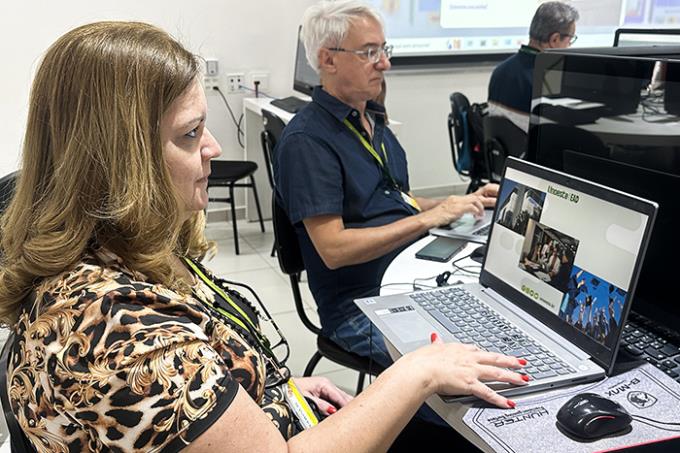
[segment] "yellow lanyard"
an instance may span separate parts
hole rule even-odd
[[[358,138],[364,147],[376,160],[383,169],[386,169],[385,165],[387,162],[387,155],[384,143],[381,143],[381,149],[383,153],[385,159],[385,163],[383,163],[383,160],[373,147],[360,133],[349,121],[346,117],[343,122]]]
[[[415,199],[405,192],[403,191],[401,187],[392,176],[388,168],[385,164],[387,163],[387,155],[384,143],[381,143],[381,147],[385,160],[384,164],[380,156],[375,149],[360,133],[349,121],[346,117],[343,122],[357,137],[366,150],[373,156],[380,166],[384,176],[392,186],[392,187],[400,192],[402,197],[406,203],[415,209],[420,212],[422,210]]]
[[[218,286],[208,277],[188,258],[184,258],[185,261],[199,278],[213,290],[217,294],[225,300],[241,317],[240,318],[217,306],[213,306],[219,313],[228,318],[254,336],[264,349],[273,357],[273,353],[270,348],[269,340],[260,333],[255,324],[250,318],[231,298],[231,297]],[[249,325],[248,327],[243,320]]]

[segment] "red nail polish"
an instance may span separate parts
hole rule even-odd
[[[522,379],[526,382],[528,382],[530,379],[531,378],[527,375],[522,375]]]
[[[337,412],[337,410],[334,406],[330,406],[327,410],[327,412],[331,415]]]
[[[518,358],[519,363],[521,364],[519,365],[525,366],[527,364],[527,360],[522,358],[520,358],[519,360]]]
[[[513,408],[513,410],[516,406],[516,403],[515,402],[511,400],[507,400],[507,403],[509,408]]]
[[[434,343],[438,338],[438,336],[436,332],[432,332],[430,337],[431,343]]]

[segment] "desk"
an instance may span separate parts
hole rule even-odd
[[[439,263],[415,258],[415,253],[434,239],[430,236],[417,241],[399,254],[388,267],[383,277],[381,295],[386,295],[412,291],[412,283],[415,278],[428,278],[433,277],[444,271],[452,271],[453,269],[450,261],[446,263]],[[466,414],[471,407],[473,403],[445,403],[437,395],[433,395],[425,401],[432,409],[457,431],[478,448],[485,452],[494,452],[492,448],[463,421]],[[535,392],[525,395],[511,397],[519,404],[526,399],[549,395],[550,390]],[[457,279],[466,282],[475,282],[476,277],[453,274],[449,279],[449,283],[454,283]],[[470,254],[478,245],[469,243],[456,257],[463,257]],[[386,340],[387,349],[395,360],[401,354]],[[468,266],[475,263],[468,258],[457,263],[460,267]],[[423,284],[434,282],[431,280]],[[670,443],[663,446],[669,447]]]
[[[381,283],[383,285],[389,285],[381,289],[381,295],[395,294],[413,290],[412,283],[415,278],[424,278],[433,277],[443,272],[452,270],[451,261],[443,263],[415,258],[415,253],[436,238],[432,236],[428,236],[417,241],[402,251],[390,264],[386,270]],[[463,417],[472,403],[445,403],[437,395],[433,395],[425,401],[433,410],[463,436],[484,452],[494,452],[485,442],[463,422]],[[478,277],[453,275],[449,279],[449,284],[459,280],[465,283],[477,281]],[[479,244],[469,243],[466,247],[453,258],[469,255]],[[387,340],[386,345],[393,358],[398,358],[399,354]],[[461,266],[476,265],[479,264],[469,259],[457,263]],[[435,285],[434,279],[420,283]],[[513,400],[518,400],[518,397],[513,397]]]
[[[271,218],[271,190],[265,168],[265,164],[260,135],[263,130],[262,113],[263,108],[275,114],[286,124],[296,115],[271,105],[272,98],[259,97],[261,98],[244,98],[243,103],[245,146],[245,159],[256,162],[260,171],[256,171],[254,175],[261,205],[263,218],[267,219]],[[252,191],[247,191],[246,206],[246,217],[250,222],[258,220],[254,197]],[[390,119],[389,127],[396,136],[402,123]],[[308,100],[308,97],[300,96]]]

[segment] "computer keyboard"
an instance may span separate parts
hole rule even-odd
[[[481,236],[488,235],[489,232],[491,227],[491,224],[489,224],[474,232],[473,235],[477,235]]]
[[[309,102],[294,96],[290,96],[285,98],[277,99],[271,101],[271,105],[275,106],[290,113],[296,113],[305,106],[309,104]]]
[[[626,353],[635,358],[647,361],[680,383],[680,333],[661,328],[652,321],[639,314],[631,313],[624,328],[621,347]]]
[[[529,365],[521,371],[536,380],[577,372],[575,370],[549,350],[535,341],[477,298],[461,287],[454,287],[410,294],[410,298],[429,313],[461,343],[474,344],[485,350],[525,358]]]

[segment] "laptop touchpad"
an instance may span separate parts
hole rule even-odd
[[[410,305],[399,307],[395,307],[376,311],[388,328],[404,343],[422,342],[424,345],[430,342],[429,335],[435,328],[428,322]]]

